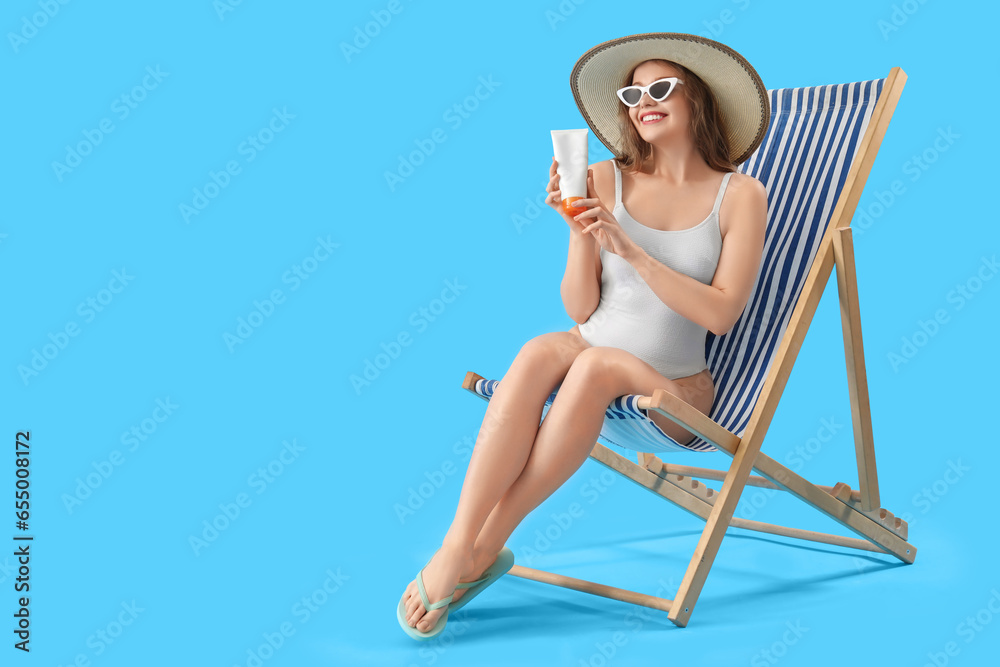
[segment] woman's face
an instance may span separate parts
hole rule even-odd
[[[679,82],[667,98],[659,102],[652,99],[647,92],[643,94],[638,105],[628,109],[629,118],[642,138],[649,143],[658,143],[672,136],[679,136],[687,130],[690,115],[689,108],[683,90],[684,84]],[[669,77],[676,77],[683,80],[680,72],[665,63],[657,61],[646,61],[638,66],[634,71],[631,83],[635,85],[647,85],[658,79]],[[648,114],[649,120],[643,120]]]

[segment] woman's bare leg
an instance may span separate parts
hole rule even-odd
[[[620,349],[604,347],[592,347],[579,354],[569,370],[549,411],[539,429],[527,462],[521,474],[498,504],[481,531],[475,547],[474,568],[488,566],[524,517],[563,484],[586,461],[596,442],[603,424],[606,408],[617,397],[626,394],[651,395],[655,389],[662,388],[687,399],[688,393],[683,386],[663,376],[647,363]],[[671,421],[668,434],[684,443],[692,434]]]
[[[429,600],[435,602],[448,595],[464,575],[468,581],[480,576],[474,570],[473,547],[487,517],[522,472],[538,432],[545,400],[562,381],[576,356],[589,345],[575,334],[568,332],[553,332],[536,337],[525,344],[502,379],[489,403],[469,464],[454,519],[439,549],[425,568],[423,578]],[[445,608],[426,612],[413,580],[404,594],[407,623],[424,632],[434,625]],[[464,589],[458,589],[454,598],[459,599]]]

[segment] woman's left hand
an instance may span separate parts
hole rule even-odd
[[[588,170],[587,187],[588,197],[573,202],[573,207],[588,208],[585,212],[573,216],[585,226],[581,231],[585,233],[591,233],[606,251],[615,253],[624,259],[634,256],[637,251],[641,250],[637,244],[628,237],[612,213],[605,209],[597,195],[594,187],[592,170]]]

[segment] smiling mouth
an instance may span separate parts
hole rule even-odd
[[[652,124],[658,122],[666,116],[662,114],[650,114],[642,118],[640,122],[644,125]]]

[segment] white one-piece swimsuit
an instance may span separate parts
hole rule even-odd
[[[649,364],[666,378],[675,379],[695,374],[707,368],[705,353],[706,328],[682,316],[667,306],[642,279],[634,267],[618,255],[601,248],[600,255],[602,266],[600,303],[587,321],[579,325],[579,333],[591,346],[606,346],[624,349]],[[615,204],[613,214],[626,234],[649,255],[669,267],[706,284],[711,284],[721,254],[722,238],[719,223],[719,209],[732,173],[725,173],[711,214],[699,224],[683,230],[659,230],[645,226],[632,218],[622,203],[622,176],[616,160],[611,159],[615,172]]]

